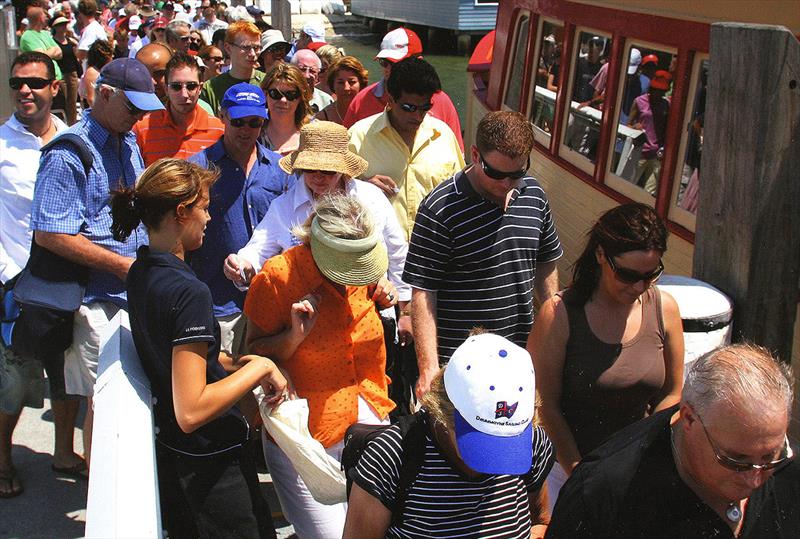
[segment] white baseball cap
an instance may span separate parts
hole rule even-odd
[[[141,18],[137,15],[132,15],[128,20],[128,24],[129,30],[133,31],[139,29],[142,23]]]
[[[319,43],[325,43],[325,28],[322,22],[316,21],[317,22],[312,21],[305,24],[302,28],[302,32],[309,36],[312,42]]]
[[[406,28],[398,28],[386,34],[381,43],[380,50],[374,59],[379,59],[384,58],[391,61],[397,62],[413,55],[419,55],[423,53],[422,44],[420,39],[415,32]]]
[[[627,74],[630,75],[634,74],[637,70],[642,60],[641,52],[637,48],[632,48],[630,51],[629,62],[627,70]]]
[[[535,409],[535,377],[531,357],[525,349],[496,334],[485,333],[470,337],[456,349],[445,369],[444,382],[446,393],[455,408],[455,437],[461,459],[472,469],[480,473],[519,475],[527,473],[532,467],[532,426]]]

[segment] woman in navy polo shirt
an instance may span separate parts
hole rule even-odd
[[[258,355],[245,356],[246,364],[228,377],[219,362],[219,327],[213,315],[211,293],[184,261],[185,252],[200,248],[208,221],[209,189],[219,174],[178,159],[161,159],[148,168],[138,180],[135,188],[115,193],[112,199],[113,233],[116,240],[125,240],[142,221],[148,229],[149,245],[140,247],[127,279],[131,331],[141,362],[151,382],[155,416],[160,495],[164,525],[173,537],[276,537],[268,505],[260,495],[254,461],[249,446],[250,426],[237,403],[248,397],[253,405],[251,390],[260,384],[274,406],[282,399],[287,382],[272,361]]]

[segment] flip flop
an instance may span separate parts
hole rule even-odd
[[[70,467],[57,467],[55,464],[51,465],[51,469],[58,474],[70,476],[75,478],[88,480],[89,474],[85,461],[82,460]]]
[[[12,469],[1,474],[0,475],[0,485],[7,487],[3,490],[0,490],[0,498],[13,498],[23,493],[24,489],[20,481],[16,469]]]

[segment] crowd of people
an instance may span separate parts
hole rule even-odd
[[[87,479],[91,465],[92,405],[103,334],[127,324],[151,385],[162,521],[169,537],[275,537],[272,512],[259,487],[257,465],[267,463],[284,515],[301,538],[455,537],[794,537],[800,534],[800,480],[787,434],[793,397],[789,372],[767,351],[748,345],[729,346],[705,356],[684,373],[684,337],[677,302],[657,287],[668,242],[665,223],[649,205],[630,203],[607,210],[589,232],[568,287],[561,291],[557,264],[563,253],[548,195],[530,174],[534,126],[518,111],[489,112],[479,121],[472,145],[465,148],[457,112],[414,31],[398,27],[385,35],[374,58],[384,76],[370,86],[364,64],[327,43],[323,25],[308,23],[293,43],[267,24],[258,8],[230,8],[214,0],[153,5],[146,0],[111,7],[88,0],[54,6],[35,0],[26,12],[25,47],[12,63],[9,84],[16,112],[0,128],[0,278],[4,289],[0,374],[0,499],[23,494],[25,473],[12,463],[12,435],[23,406],[42,407],[46,371],[55,422],[54,472]],[[378,432],[347,477],[352,483],[348,503],[318,502],[287,450],[265,433],[254,389],[273,410],[297,398],[308,401],[308,431],[332,460],[341,461],[352,424],[370,425]],[[73,435],[80,399],[87,400],[83,456],[74,452]],[[73,101],[63,120],[53,113],[57,97]],[[411,378],[393,376],[397,360],[416,371]],[[641,116],[644,102],[632,102],[631,122]]]

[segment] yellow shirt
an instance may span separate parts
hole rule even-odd
[[[433,188],[463,168],[465,164],[457,139],[448,125],[430,115],[426,115],[416,134],[412,152],[399,134],[390,124],[387,111],[358,121],[349,129],[351,150],[369,162],[369,167],[362,177],[368,178],[378,174],[390,176],[400,191],[390,200],[408,242],[420,202]]]

